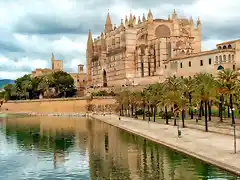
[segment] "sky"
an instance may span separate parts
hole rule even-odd
[[[144,0],[124,0],[120,1],[112,0],[90,0],[86,1],[80,0],[0,0],[0,79],[15,79],[29,73],[36,68],[49,68],[50,64],[51,54],[54,53],[56,58],[64,60],[64,71],[69,72],[77,72],[77,64],[86,64],[86,58],[85,56],[87,37],[88,32],[90,28],[95,38],[103,31],[107,12],[109,10],[112,20],[112,24],[120,24],[122,18],[125,19],[125,16],[130,14],[130,11],[137,16],[142,16],[143,13],[147,14],[150,8],[154,18],[167,18],[170,13],[170,16],[175,8],[179,17],[188,18],[192,16],[196,24],[199,15],[202,25],[202,50],[214,49],[216,44],[228,40],[240,39],[240,13],[238,12],[240,8],[240,0],[234,0],[223,1],[215,0],[152,0],[148,1]]]

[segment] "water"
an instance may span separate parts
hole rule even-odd
[[[14,118],[13,117],[6,119],[0,119],[0,180],[72,180],[97,180],[131,180],[155,180],[159,179],[164,180],[193,180],[202,179],[223,180],[227,179],[232,180],[236,180],[240,178],[231,174],[199,161],[177,153],[145,139],[128,133],[96,120],[90,120],[69,118],[29,117],[24,118],[22,117]]]

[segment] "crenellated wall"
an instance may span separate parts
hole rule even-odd
[[[3,104],[1,108],[2,111],[5,111],[7,108],[9,112],[25,112],[50,113],[54,112],[59,113],[78,113],[85,112],[86,110],[85,105],[86,107],[87,102],[86,98],[63,98],[61,99],[53,99],[33,100],[28,100],[8,101],[9,102]],[[102,105],[106,105],[113,104],[115,103],[115,99],[111,97],[103,97],[99,98],[94,98],[91,102],[91,104],[93,104],[97,106]]]

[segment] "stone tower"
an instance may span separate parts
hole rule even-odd
[[[89,31],[88,35],[87,48],[86,52],[87,64],[87,79],[88,85],[91,85],[92,81],[92,63],[94,54],[93,53],[93,43],[92,34],[90,30]]]
[[[52,70],[54,70],[54,66],[55,58],[53,52],[52,54],[51,60],[52,66]]]

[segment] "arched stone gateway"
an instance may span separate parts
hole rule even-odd
[[[105,68],[103,71],[103,87],[107,87],[107,74]]]
[[[160,25],[156,28],[155,33],[155,34],[157,38],[161,38],[170,37],[170,33],[171,35],[170,31],[169,27],[168,27],[165,25]]]

